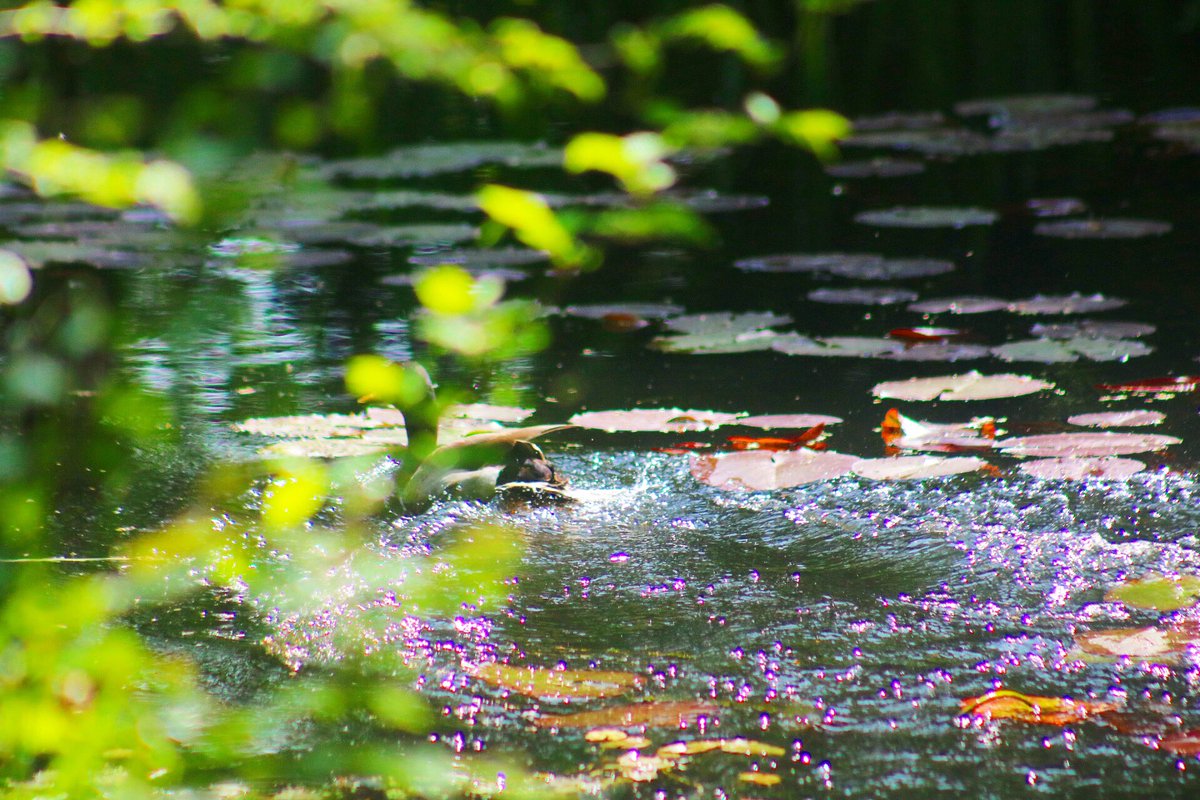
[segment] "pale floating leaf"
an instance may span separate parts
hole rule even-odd
[[[627,315],[649,320],[655,320],[682,315],[686,309],[680,306],[666,303],[620,303],[616,304],[598,304],[576,305],[567,306],[559,310],[561,315],[590,319],[602,319],[616,315]]]
[[[993,224],[998,218],[998,214],[991,210],[973,207],[944,207],[918,206],[912,207],[898,206],[892,208],[861,212],[855,215],[854,221],[861,224],[883,227],[920,228],[940,228],[945,227],[959,229],[971,226],[984,226]]]
[[[1144,464],[1136,460],[1111,456],[1087,457],[1073,457],[1045,458],[1021,463],[1017,466],[1022,472],[1041,479],[1084,480],[1091,479],[1125,479],[1144,470]]]
[[[1010,304],[1010,310],[1020,314],[1066,314],[1089,313],[1114,309],[1127,305],[1127,300],[1107,297],[1101,294],[1086,295],[1076,292],[1066,295],[1039,295],[1023,300],[1016,301]]]
[[[381,156],[349,159],[328,162],[317,167],[316,173],[323,176],[379,181],[422,177],[470,170],[485,164],[501,164],[511,167],[561,167],[563,154],[561,149],[549,147],[542,143],[531,143],[496,141],[464,141],[447,143],[414,145],[399,148]]]
[[[929,299],[910,304],[908,310],[925,314],[949,313],[958,314],[967,314],[984,313],[1008,309],[1008,300],[979,296],[961,296],[955,297]]]
[[[826,166],[824,170],[829,176],[844,179],[886,178],[905,177],[923,173],[926,168],[924,162],[911,159],[881,157],[873,159],[852,160]]]
[[[696,454],[691,457],[690,471],[692,475],[705,484],[721,489],[743,491],[765,491],[797,486],[817,481],[831,479],[847,474],[858,457],[827,451],[816,451],[805,449],[788,451],[751,450],[717,454]]]
[[[876,385],[871,391],[875,397],[916,401],[935,400],[975,400],[1017,397],[1053,388],[1055,384],[1026,376],[1010,374],[984,375],[974,371],[969,373],[885,382]]]
[[[1046,724],[1063,726],[1083,721],[1090,717],[1118,709],[1117,703],[1102,701],[1076,700],[1066,697],[1048,697],[1024,694],[1010,690],[998,689],[979,697],[963,699],[960,703],[961,715],[992,719],[1010,719],[1022,722]]]
[[[838,417],[818,414],[776,414],[772,415],[761,415],[739,418],[732,424],[765,429],[782,429],[786,428],[807,429],[820,425],[828,425],[842,423],[842,419]]]
[[[1043,338],[1058,339],[1092,338],[1099,339],[1125,339],[1138,338],[1152,334],[1156,331],[1156,326],[1148,324],[1133,322],[1095,320],[1085,319],[1074,322],[1052,323],[1036,323],[1029,329],[1032,335]]]
[[[1067,418],[1067,422],[1074,425],[1093,427],[1132,427],[1158,425],[1166,419],[1165,414],[1155,411],[1140,409],[1130,409],[1132,410],[1100,412],[1074,415]]]
[[[722,425],[734,423],[743,415],[730,413],[672,408],[668,409],[638,409],[582,412],[571,417],[569,422],[584,428],[616,432],[659,432],[678,433],[710,430]]]
[[[1006,117],[1060,114],[1087,111],[1095,108],[1097,101],[1094,96],[1075,94],[1028,94],[985,98],[957,102],[954,106],[954,111],[958,116],[999,115]]]
[[[1040,223],[1033,229],[1035,234],[1048,237],[1067,239],[1130,239],[1165,235],[1173,229],[1171,223],[1157,220],[1125,218],[1114,218],[1102,219],[1093,219],[1063,220]]]
[[[955,269],[954,262],[944,260],[920,258],[890,258],[874,262],[846,262],[832,266],[828,271],[837,276],[857,279],[887,281],[930,277],[947,273]]]
[[[938,127],[946,122],[945,115],[939,111],[920,112],[902,111],[892,111],[878,114],[861,116],[852,119],[853,131],[905,130],[924,129]]]
[[[1027,361],[1042,363],[1063,363],[1077,361],[1082,357],[1094,361],[1122,361],[1149,354],[1154,348],[1135,340],[1109,339],[1085,337],[1068,339],[1036,339],[1013,342],[991,348],[991,353],[1006,362]]]
[[[1159,434],[1127,433],[1105,431],[1050,434],[1011,438],[997,441],[995,446],[1010,455],[1050,457],[1078,457],[1123,455],[1147,452],[1161,449],[1182,442],[1178,438]]]
[[[1124,658],[1159,661],[1177,661],[1182,654],[1200,644],[1195,631],[1151,627],[1138,628],[1121,628],[1083,633],[1076,636],[1075,643],[1081,651],[1090,655],[1111,658]]]
[[[1117,601],[1131,607],[1159,611],[1174,611],[1194,606],[1200,598],[1200,576],[1187,574],[1175,576],[1155,575],[1140,579],[1126,581],[1108,590],[1103,598],[1108,602]]]
[[[295,439],[278,442],[267,446],[259,451],[261,455],[275,457],[325,459],[349,458],[373,455],[385,452],[389,446],[384,443],[369,442],[359,439]]]
[[[896,340],[873,337],[833,337],[813,339],[797,334],[787,334],[778,338],[770,347],[776,351],[791,355],[842,357],[873,357],[904,350],[905,344]]]
[[[855,462],[851,468],[855,474],[874,480],[910,480],[942,477],[978,471],[988,464],[981,458],[970,457],[902,456],[889,458],[863,459]]]
[[[267,418],[252,418],[232,425],[236,431],[268,436],[316,438],[350,437],[359,436],[364,429],[374,428],[387,423],[375,420],[363,414],[346,415],[333,413],[287,416]],[[398,424],[403,424],[402,417]]]
[[[828,253],[790,254],[778,254],[741,259],[733,263],[735,267],[744,271],[759,272],[831,272],[836,268],[867,268],[873,265],[881,264],[884,260],[881,255],[869,253],[850,253],[830,252]]]
[[[881,354],[881,358],[900,361],[939,361],[950,362],[976,359],[986,357],[991,353],[988,347],[978,345],[944,342],[940,343],[921,343],[909,345],[902,349]]]
[[[762,329],[792,323],[792,317],[768,312],[709,312],[667,318],[665,322],[667,328],[681,333],[698,334],[721,332],[754,332]]]
[[[467,267],[513,266],[537,264],[549,261],[550,255],[543,251],[524,248],[511,247],[490,249],[486,248],[449,250],[427,254],[415,254],[407,258],[408,263],[419,266],[435,266],[445,264],[452,264]]]
[[[1035,217],[1044,218],[1063,217],[1086,212],[1088,207],[1084,201],[1073,197],[1056,197],[1052,198],[1032,198],[1026,201],[1024,205],[1025,209]]]
[[[917,292],[891,287],[822,288],[810,291],[807,295],[808,299],[817,302],[836,304],[890,305],[912,302],[918,298]]]
[[[902,151],[909,151],[929,156],[956,156],[990,152],[993,144],[988,137],[974,131],[958,128],[926,128],[922,129],[882,130],[854,133],[839,140],[839,146],[851,147],[885,148]]]
[[[699,354],[724,354],[748,352],[771,349],[777,341],[794,336],[794,334],[781,334],[771,330],[761,330],[700,332],[671,336],[657,337],[651,341],[650,347],[665,352]]]

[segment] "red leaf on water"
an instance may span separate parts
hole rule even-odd
[[[635,331],[646,327],[650,324],[644,319],[634,314],[626,312],[610,312],[601,317],[602,328],[607,331],[617,333],[625,333]]]
[[[1200,376],[1183,376],[1171,377],[1165,377],[1137,380],[1123,383],[1111,384],[1098,384],[1096,388],[1104,391],[1119,392],[1150,393],[1179,392],[1194,392],[1200,384]]]
[[[897,408],[891,408],[886,413],[883,421],[881,425],[881,434],[885,445],[889,446],[902,437],[903,433],[900,415]]]
[[[1195,755],[1200,754],[1200,728],[1164,736],[1158,743],[1159,748],[1177,755]]]
[[[962,336],[965,332],[960,329],[928,327],[915,327],[913,328],[899,328],[889,331],[888,337],[910,342],[944,342],[951,338]]]

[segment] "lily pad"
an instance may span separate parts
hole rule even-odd
[[[1035,217],[1046,218],[1063,217],[1086,212],[1088,208],[1086,203],[1079,198],[1069,197],[1054,197],[1050,198],[1032,198],[1024,202],[1025,209]]]
[[[861,212],[855,215],[854,221],[861,224],[882,227],[923,228],[940,228],[945,227],[959,229],[971,226],[983,226],[993,224],[999,216],[996,212],[986,209],[971,207],[896,206],[892,208]]]
[[[549,255],[542,251],[524,248],[486,248],[450,250],[425,254],[421,253],[408,256],[408,263],[420,266],[435,266],[443,264],[451,264],[463,266],[513,266],[543,263],[549,261]]]
[[[510,268],[498,267],[478,267],[460,266],[461,269],[477,281],[493,284],[497,282],[514,283],[529,279],[531,275],[523,271]],[[379,281],[380,285],[395,286],[413,286],[420,277],[420,272],[406,272],[381,277]]]
[[[998,689],[979,697],[963,699],[959,704],[962,716],[979,717],[987,720],[1010,719],[1022,722],[1064,726],[1086,720],[1090,717],[1118,709],[1118,705],[1112,702],[1077,700],[1066,697],[1048,697],[1023,694],[1017,691]]]
[[[1149,354],[1153,348],[1135,340],[1121,339],[1108,339],[1084,337],[1061,340],[1045,338],[1012,342],[991,348],[992,354],[1005,361],[1028,361],[1042,363],[1064,363],[1077,361],[1081,358],[1096,361],[1125,361],[1131,358]]]
[[[917,293],[904,289],[881,286],[879,287],[828,288],[817,289],[809,292],[807,296],[809,300],[826,303],[837,304],[888,305],[911,302],[917,299]]]
[[[967,314],[984,313],[1008,309],[1008,300],[981,296],[958,296],[960,297],[938,298],[928,299],[908,305],[908,310],[925,314],[949,313],[958,314]]]
[[[527,696],[543,699],[562,700],[591,699],[618,696],[642,687],[644,683],[644,677],[633,673],[608,671],[555,669],[540,667],[519,667],[494,662],[478,665],[469,670],[471,675],[490,684]]]
[[[1200,376],[1169,376],[1166,377],[1136,380],[1123,383],[1109,384],[1100,384],[1096,387],[1105,391],[1117,392],[1162,394],[1190,392],[1195,391],[1200,385]]]
[[[991,142],[989,138],[977,132],[965,129],[932,127],[934,128],[869,131],[854,133],[839,140],[839,144],[846,148],[858,147],[881,148],[918,153],[928,156],[944,156],[949,157],[991,152]]]
[[[1030,298],[1013,302],[1009,307],[1012,311],[1022,314],[1065,314],[1088,313],[1114,309],[1126,305],[1128,301],[1118,298],[1106,297],[1102,294],[1084,295],[1077,292],[1066,295],[1036,295]]]
[[[904,349],[881,354],[881,358],[900,361],[935,361],[950,362],[976,359],[985,357],[990,354],[989,348],[979,345],[944,342],[930,342],[907,345]]]
[[[1110,658],[1125,658],[1158,661],[1176,661],[1185,652],[1198,644],[1197,630],[1151,627],[1123,628],[1086,632],[1076,636],[1075,643],[1081,651],[1089,655]]]
[[[790,355],[833,357],[873,357],[904,350],[905,346],[902,342],[878,337],[830,337],[815,339],[794,333],[781,335],[770,345],[772,349]]]
[[[696,334],[719,332],[752,332],[771,327],[792,323],[792,317],[769,312],[709,312],[667,318],[664,325],[670,330],[683,333]]]
[[[1129,239],[1164,235],[1172,230],[1171,223],[1157,220],[1128,218],[1096,218],[1092,219],[1064,220],[1040,223],[1034,229],[1035,234],[1048,237],[1068,239]]]
[[[1119,602],[1134,608],[1158,611],[1173,611],[1194,606],[1200,599],[1200,576],[1187,574],[1175,576],[1156,575],[1145,578],[1126,581],[1108,590],[1103,598],[1110,602]]]
[[[648,320],[657,320],[682,315],[686,309],[677,305],[666,303],[634,303],[599,304],[575,305],[566,306],[558,311],[561,315],[602,320],[613,315],[628,315]]]
[[[1110,456],[1088,457],[1072,457],[1048,458],[1025,462],[1017,465],[1021,472],[1037,478],[1046,479],[1078,480],[1097,479],[1125,479],[1144,470],[1145,466],[1137,460]]]
[[[1019,116],[1058,114],[1092,110],[1098,102],[1094,96],[1077,94],[1027,94],[985,98],[958,102],[954,106],[954,112],[960,116],[994,115]]]
[[[863,459],[854,463],[851,469],[855,474],[874,480],[907,480],[935,478],[977,471],[987,466],[987,462],[977,457],[942,457],[917,455],[872,459]]]
[[[718,454],[698,454],[691,456],[690,473],[703,483],[720,489],[742,491],[764,491],[785,488],[838,477],[849,473],[857,457],[834,452],[804,449],[785,451],[750,450]]]
[[[853,130],[858,132],[865,131],[918,129],[933,128],[944,124],[946,120],[945,115],[939,111],[918,112],[904,111],[892,111],[879,114],[859,116],[852,119]]]
[[[928,259],[891,258],[873,262],[843,262],[830,267],[829,272],[838,276],[866,280],[898,280],[928,277],[944,274],[955,270],[955,264],[951,261]]]
[[[749,352],[771,349],[777,341],[795,334],[786,335],[770,330],[726,330],[691,333],[674,336],[657,337],[649,344],[653,348],[664,352],[698,354],[725,354]]]
[[[1067,422],[1073,425],[1092,427],[1131,427],[1157,425],[1166,419],[1165,414],[1160,412],[1141,409],[1130,409],[1132,410],[1102,412],[1074,415],[1067,418]]]
[[[906,177],[924,172],[926,168],[924,162],[911,159],[904,159],[885,157],[861,160],[851,160],[829,165],[824,168],[825,173],[835,178],[850,179],[885,178]]]
[[[732,424],[765,429],[783,429],[787,428],[800,429],[807,429],[820,425],[830,425],[843,422],[841,418],[833,416],[817,414],[774,414],[772,415],[759,415],[739,418]]]
[[[1153,334],[1156,330],[1155,325],[1133,322],[1094,320],[1087,319],[1074,322],[1052,323],[1035,323],[1030,330],[1031,334],[1038,337],[1054,339],[1093,338],[1102,339],[1121,339],[1138,338]]]
[[[1124,455],[1155,451],[1181,442],[1179,438],[1160,434],[1105,432],[1078,432],[1040,435],[1010,438],[996,441],[996,446],[1010,455],[1050,457],[1079,457]]]
[[[670,727],[681,728],[694,723],[701,718],[715,718],[720,714],[720,708],[714,704],[695,701],[662,701],[658,702],[645,702],[565,715],[542,715],[535,719],[533,725],[538,728],[586,728],[609,727],[631,728],[654,727]]]
[[[829,253],[777,254],[741,259],[734,262],[734,266],[740,270],[754,272],[831,272],[837,268],[864,268],[882,263],[884,259],[881,255],[869,253],[853,253],[827,252]]]
[[[582,412],[571,417],[569,422],[580,427],[611,432],[657,432],[678,433],[711,430],[722,425],[734,423],[743,415],[720,412],[672,408],[668,409],[640,409]]]
[[[490,163],[502,164],[511,167],[562,166],[562,151],[544,144],[497,141],[464,141],[460,142],[408,146],[399,148],[382,156],[332,161],[319,166],[316,172],[326,177],[379,180],[425,177],[468,170]]]
[[[932,400],[975,400],[1017,397],[1053,388],[1055,384],[1030,377],[1012,374],[985,375],[973,371],[969,373],[885,382],[876,385],[871,391],[875,397],[917,401]]]

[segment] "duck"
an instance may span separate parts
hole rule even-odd
[[[400,494],[405,511],[413,514],[425,510],[439,497],[486,500],[498,494],[550,501],[570,500],[564,489],[568,482],[533,440],[545,435],[577,427],[570,424],[550,424],[507,429],[476,434],[442,445],[438,444],[439,407],[433,382],[426,369],[415,361],[401,365],[416,378],[420,391],[416,400],[404,404],[402,409],[408,443],[404,472],[409,475]]]

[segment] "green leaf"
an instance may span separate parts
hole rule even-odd
[[[1167,576],[1162,575],[1127,581],[1112,588],[1105,595],[1105,601],[1116,601],[1135,608],[1162,611],[1171,611],[1191,607],[1200,599],[1200,576],[1191,575]]]
[[[665,38],[676,40],[692,40],[699,41],[716,50],[732,52],[749,64],[758,67],[768,67],[776,63],[779,55],[777,49],[762,37],[752,24],[740,13],[725,5],[714,4],[680,13],[664,22],[660,27]]]

